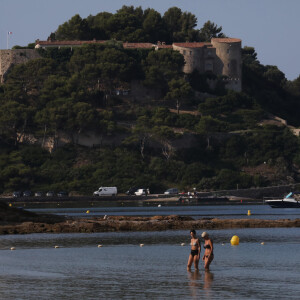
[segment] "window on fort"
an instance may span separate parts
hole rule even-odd
[[[190,51],[190,55],[192,55],[192,51]]]
[[[208,51],[207,54],[209,57],[211,55],[211,51]]]
[[[183,55],[187,54],[186,53],[185,49],[184,51],[183,49]]]
[[[227,52],[228,53],[230,53],[230,49],[228,47]]]

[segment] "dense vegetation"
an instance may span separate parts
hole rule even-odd
[[[36,190],[65,190],[89,194],[99,186],[117,186],[121,193],[131,186],[149,187],[152,192],[163,191],[166,187],[175,186],[186,190],[195,187],[202,190],[240,188],[298,181],[297,173],[300,165],[299,138],[294,135],[287,126],[266,125],[263,120],[274,114],[287,120],[288,124],[299,126],[300,92],[300,76],[293,81],[286,80],[285,75],[275,66],[263,66],[258,60],[254,48],[243,47],[243,93],[238,93],[225,90],[221,80],[210,74],[195,73],[186,76],[181,72],[184,60],[180,53],[169,49],[151,50],[126,49],[116,40],[147,42],[199,41],[208,40],[213,36],[223,36],[222,28],[208,21],[200,30],[195,29],[197,22],[195,16],[172,7],[162,16],[154,10],[129,7],[125,6],[115,14],[103,13],[83,19],[76,15],[58,28],[51,38],[88,40],[92,38],[110,40],[102,45],[87,45],[72,49],[54,49],[40,50],[41,58],[13,67],[0,89],[0,192],[29,189]],[[79,133],[93,131],[99,136],[123,137],[116,145],[89,147],[79,146],[77,142]],[[30,134],[40,140],[43,146],[49,137],[53,138],[54,151],[50,153],[40,146],[23,142],[23,138]],[[137,95],[121,96],[116,92],[130,90],[132,82],[136,82],[147,91],[143,98]],[[56,147],[62,131],[73,141],[63,147]],[[214,78],[218,83],[215,90],[209,88],[206,78]],[[192,140],[192,147],[183,146]]]
[[[165,42],[169,44],[173,42],[192,41],[210,41],[211,37],[224,37],[225,35],[221,32],[222,28],[209,21],[205,23],[201,29],[196,29],[197,23],[197,18],[191,12],[182,12],[180,8],[174,7],[167,10],[163,16],[155,10],[149,8],[144,10],[140,7],[135,8],[132,6],[124,6],[114,14],[106,12],[102,12],[94,16],[90,15],[86,19],[82,19],[79,15],[74,15],[70,20],[59,26],[55,33],[51,33],[50,38],[60,40],[89,40],[93,39],[102,40],[109,40],[111,39],[132,42],[146,42],[155,43],[158,41]]]

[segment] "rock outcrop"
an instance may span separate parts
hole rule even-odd
[[[290,220],[291,219],[273,220],[251,219],[229,219],[203,218],[196,220],[190,217],[174,215],[166,216],[140,217],[109,216],[105,218],[101,217],[88,219],[82,218],[66,218],[54,215],[41,215],[9,207],[6,204],[0,203],[0,234],[18,234],[41,233],[84,233],[101,232],[124,231],[152,231],[175,230],[188,230],[192,228],[199,229],[217,229],[240,228],[260,228],[283,227],[300,227],[300,219]]]

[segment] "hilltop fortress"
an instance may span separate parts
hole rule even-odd
[[[123,43],[124,49],[133,49],[140,48],[149,49],[154,48],[157,50],[164,48],[168,48],[179,51],[184,57],[185,61],[185,65],[183,71],[187,74],[197,70],[201,73],[210,72],[218,76],[224,76],[224,81],[226,88],[239,92],[242,90],[242,69],[241,46],[241,40],[236,38],[212,38],[210,42],[194,42],[174,43],[170,46],[160,42],[156,44],[148,43]],[[16,49],[14,50],[0,50],[0,82],[4,82],[5,76],[13,65],[24,63],[32,59],[40,58],[38,52],[34,49]],[[107,41],[100,41],[96,40],[88,41],[43,41],[37,40],[34,48],[65,47],[77,47],[86,44],[97,44],[104,43]],[[210,82],[210,85],[213,86],[214,82]]]

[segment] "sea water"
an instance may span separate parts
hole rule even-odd
[[[163,215],[161,216],[171,215],[190,216],[196,219],[201,218],[207,218],[236,219],[245,218],[254,219],[267,219],[271,220],[282,219],[293,219],[300,218],[300,209],[296,208],[272,208],[268,205],[217,205],[183,206],[140,206],[142,207],[134,206],[102,207],[100,202],[100,206],[96,206],[68,207],[62,207],[62,205],[69,205],[69,203],[59,203],[60,205],[56,207],[44,207],[44,204],[40,204],[39,207],[27,207],[25,208],[38,213],[48,213],[68,216],[69,217],[83,217],[85,218],[109,216],[148,216]],[[248,211],[252,214],[248,217]]]
[[[212,263],[210,272],[204,272],[202,260],[200,263],[200,272],[187,271],[186,266],[190,250],[190,239],[188,231],[137,232],[126,232],[79,234],[50,234],[6,235],[0,236],[0,299],[7,299],[202,299],[299,299],[300,291],[300,228],[260,228],[250,229],[211,230],[208,231],[214,242],[214,250],[215,258]],[[231,246],[230,240],[233,235],[239,235],[240,241],[239,246]],[[15,247],[14,251],[9,249]]]

